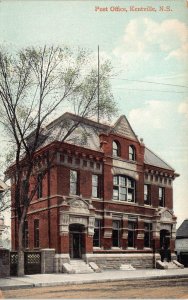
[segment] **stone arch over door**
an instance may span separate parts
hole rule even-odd
[[[86,229],[88,236],[93,236],[94,232],[95,216],[95,211],[92,205],[81,198],[71,198],[73,199],[68,199],[68,201],[64,201],[64,204],[61,209],[60,214],[60,235],[65,235],[69,233],[69,225],[74,224],[79,224],[85,226],[85,231]]]

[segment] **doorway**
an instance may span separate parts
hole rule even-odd
[[[70,258],[75,259],[81,259],[84,252],[85,247],[84,246],[84,225],[78,224],[71,224],[69,227],[69,237],[70,241],[69,242],[70,248],[69,253],[70,251]]]
[[[160,248],[168,249],[170,246],[170,232],[168,230],[164,230],[164,229],[160,231]]]
[[[161,230],[160,233],[160,251],[161,259],[162,263],[164,261],[170,262],[171,260],[171,255],[170,244],[170,240],[171,236],[169,231],[167,230]]]

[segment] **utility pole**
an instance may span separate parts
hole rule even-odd
[[[100,91],[100,86],[99,82],[100,74],[99,70],[100,66],[99,53],[99,45],[98,48],[98,118],[97,119],[99,124],[99,105]]]

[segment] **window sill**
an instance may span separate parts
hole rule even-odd
[[[122,250],[122,247],[111,247],[111,250]]]
[[[127,250],[137,250],[137,248],[133,247],[127,247]]]
[[[74,197],[72,196],[76,197],[75,196],[79,197],[81,195],[77,194],[69,194],[69,197]]]
[[[138,203],[134,202],[130,202],[125,200],[113,199],[111,200],[119,203],[120,202],[121,203],[132,204],[136,205]]]

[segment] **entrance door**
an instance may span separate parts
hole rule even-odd
[[[73,258],[81,258],[84,250],[83,236],[84,232],[84,227],[83,225],[75,224],[71,224],[69,228],[69,232],[70,244],[69,242],[70,248],[70,257]]]
[[[170,244],[170,232],[167,230],[161,230],[160,233],[160,246],[161,250],[160,248],[161,261],[171,261],[171,257]]]
[[[160,247],[166,249],[168,249],[170,246],[170,232],[167,230],[161,230],[160,233]]]

